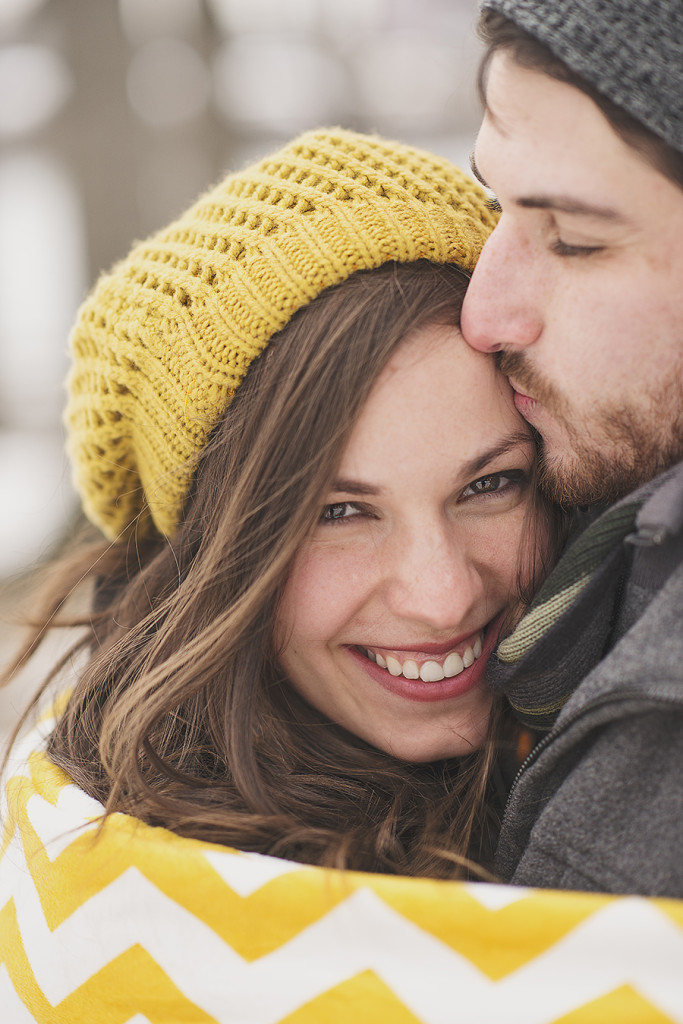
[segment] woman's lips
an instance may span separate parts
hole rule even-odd
[[[457,649],[463,649],[468,645],[473,647],[477,638],[481,638],[484,629],[439,643],[433,642],[421,642],[417,645],[411,645],[387,647],[378,647],[374,645],[367,645],[372,649],[398,653],[401,656],[409,657],[413,655],[419,658],[426,659],[430,657],[442,657]]]
[[[452,676],[434,680],[419,678],[419,671],[425,676],[424,665],[435,664],[428,656],[419,664],[417,651],[414,658],[405,657],[401,660],[405,671],[406,662],[411,662],[418,670],[418,678],[408,678],[403,674],[396,674],[369,658],[365,652],[379,648],[346,647],[347,651],[371,678],[389,692],[409,700],[419,702],[444,701],[461,696],[475,688],[482,679],[487,661],[496,643],[502,617],[502,613],[488,625],[485,630],[471,635],[474,643],[481,637],[481,647],[479,656],[474,654],[474,646],[467,655],[467,645],[460,644],[464,649],[461,655],[457,653],[463,664]],[[451,655],[447,653],[442,667],[453,668],[447,664]]]
[[[394,676],[402,675],[411,680],[420,679],[426,682],[439,681],[446,677],[451,678],[461,673],[463,669],[471,666],[482,653],[483,635],[482,631],[478,631],[463,641],[444,644],[422,644],[419,648],[401,647],[387,648],[372,646],[358,648],[364,655]]]

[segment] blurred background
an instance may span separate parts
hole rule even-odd
[[[259,158],[301,130],[328,124],[375,132],[436,151],[466,168],[480,117],[475,84],[479,47],[475,34],[476,0],[0,0],[0,533],[0,664],[7,660],[17,641],[16,613],[30,568],[55,550],[77,513],[64,459],[61,417],[68,333],[78,305],[100,271],[125,254],[133,241],[164,225],[216,179]],[[0,695],[0,738],[41,675],[41,662]]]

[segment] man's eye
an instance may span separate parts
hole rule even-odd
[[[605,247],[599,246],[580,246],[567,244],[558,238],[553,242],[551,247],[553,252],[557,255],[562,256],[573,257],[587,256],[601,251]]]

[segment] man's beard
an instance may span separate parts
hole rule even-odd
[[[540,441],[539,483],[545,494],[553,501],[565,507],[571,507],[599,502],[612,503],[683,459],[683,366],[677,366],[662,380],[660,389],[637,408],[609,407],[594,411],[583,422],[574,415],[567,401],[529,365],[523,352],[512,351],[499,354],[499,368],[549,412],[567,437],[567,446],[558,452],[548,451],[541,436]]]

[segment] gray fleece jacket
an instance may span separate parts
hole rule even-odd
[[[502,879],[520,885],[683,897],[683,463],[667,473],[638,513],[636,545],[607,651],[579,685],[563,709],[550,733],[539,743],[520,770],[509,795],[498,848],[496,868]]]

